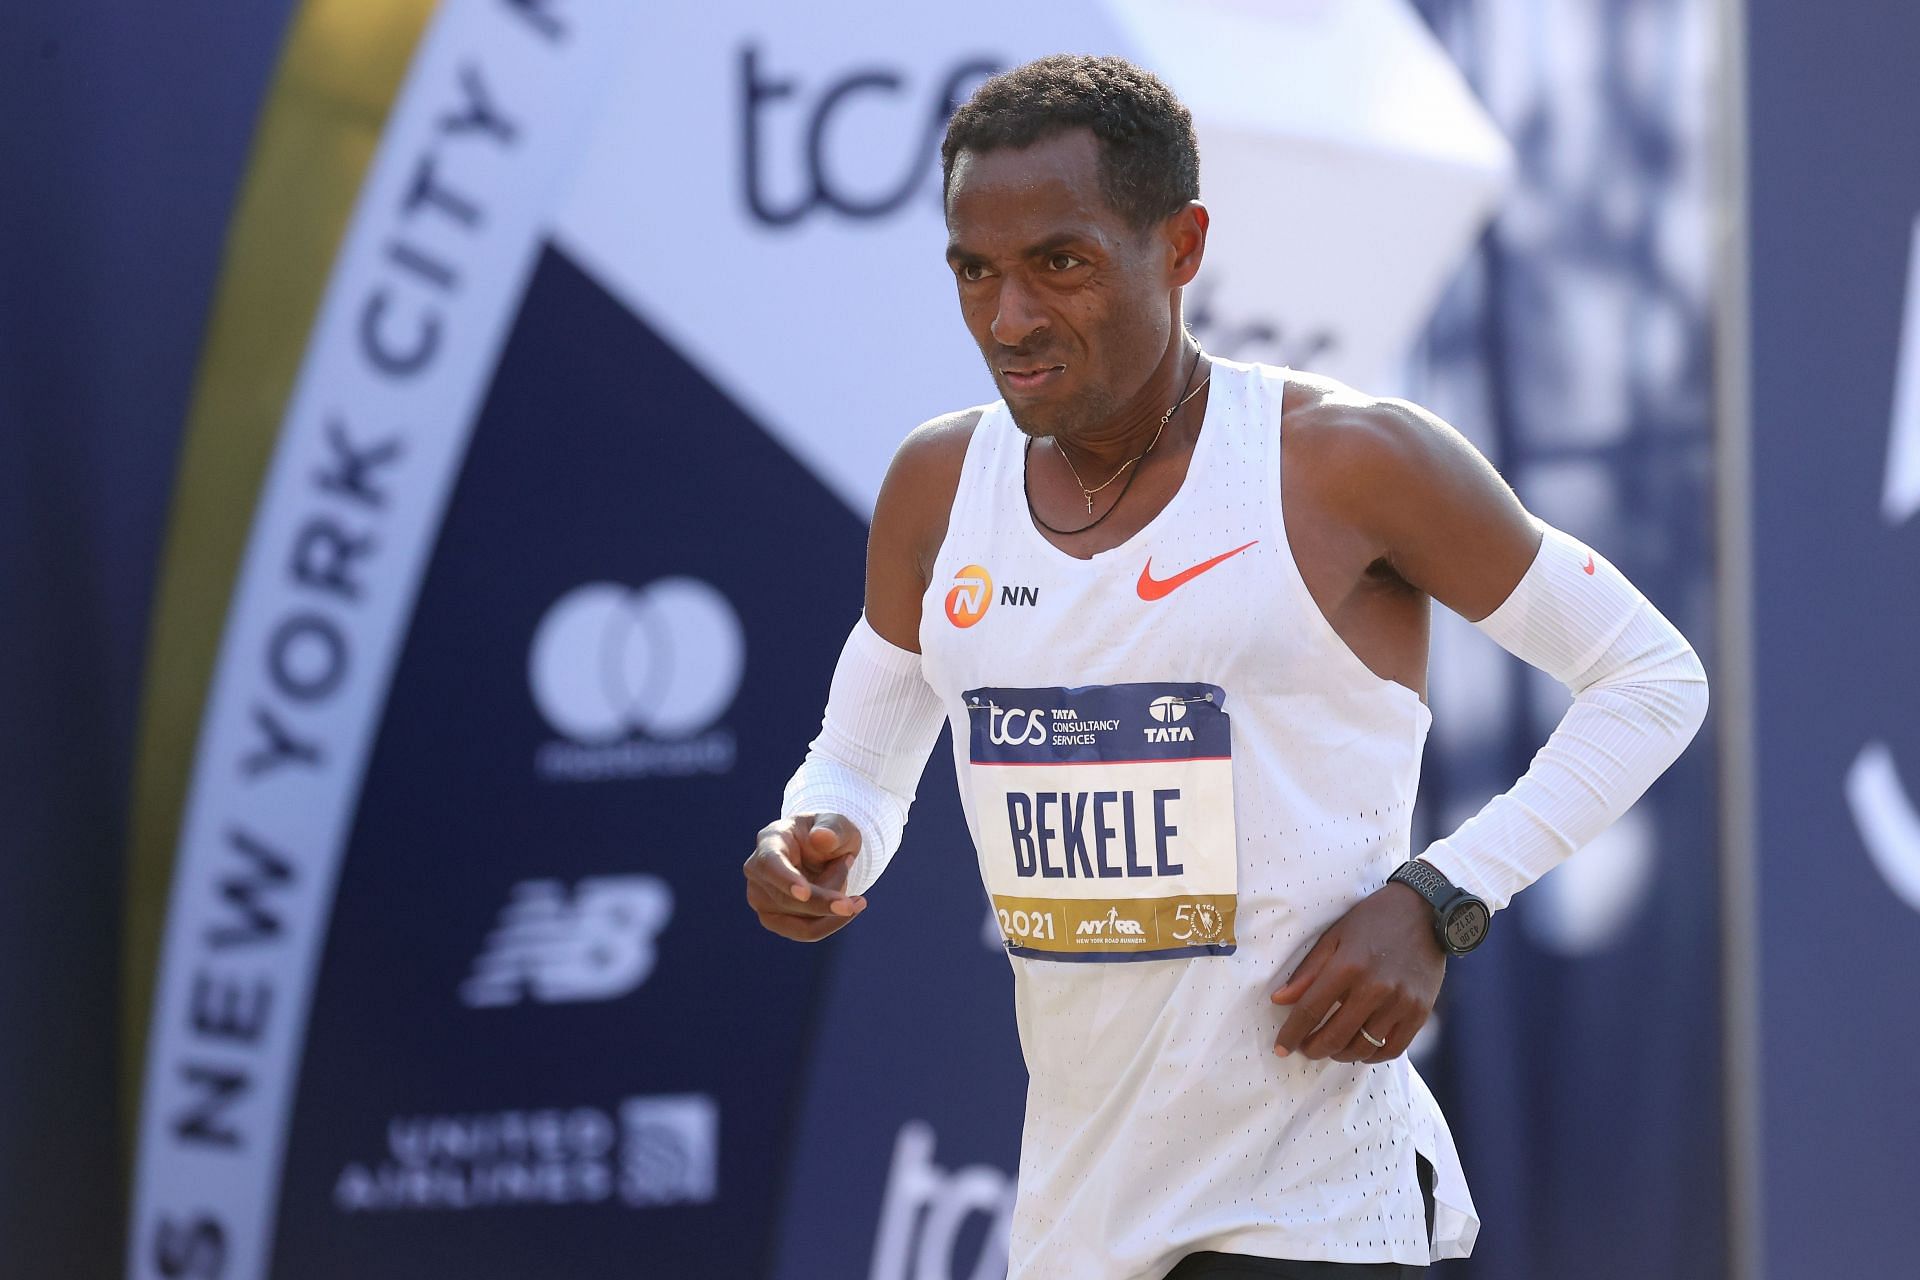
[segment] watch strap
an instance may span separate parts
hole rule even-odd
[[[1436,912],[1443,910],[1457,893],[1456,887],[1441,871],[1416,857],[1404,863],[1389,877],[1390,882],[1404,883],[1420,894]]]

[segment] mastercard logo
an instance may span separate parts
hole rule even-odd
[[[960,628],[971,627],[983,618],[991,601],[992,579],[984,567],[976,564],[963,567],[956,573],[953,586],[946,596],[945,611],[952,624]]]

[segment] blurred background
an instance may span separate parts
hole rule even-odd
[[[1450,982],[1414,1056],[1447,1110],[1484,1224],[1473,1258],[1434,1272],[1474,1280],[1911,1275],[1904,1229],[1920,1191],[1920,1115],[1909,1098],[1920,1008],[1920,152],[1920,8],[1750,0],[987,0],[957,9],[833,0],[637,6],[620,0],[284,0],[148,8],[77,0],[0,10],[0,1169],[0,1277],[736,1277],[772,1280],[988,1280],[1002,1275],[1023,1084],[1006,971],[939,749],[900,854],[859,926],[816,948],[764,935],[741,904],[738,867],[817,723],[829,671],[860,600],[865,523],[892,446],[919,420],[994,394],[958,319],[943,254],[936,147],[947,113],[991,72],[1055,50],[1123,53],[1161,74],[1194,109],[1215,235],[1187,319],[1214,354],[1308,367],[1433,406],[1481,446],[1538,514],[1606,551],[1695,642],[1713,677],[1714,712],[1693,747],[1616,828],[1522,896]],[[1436,619],[1419,841],[1443,834],[1518,775],[1565,707],[1566,694],[1447,614]]]

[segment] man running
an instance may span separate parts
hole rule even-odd
[[[1473,446],[1427,411],[1296,371],[1207,357],[1183,328],[1182,291],[1200,269],[1208,231],[1190,115],[1157,79],[1120,59],[1057,55],[988,80],[952,118],[942,151],[950,262],[963,315],[1003,399],[929,421],[902,444],[880,491],[869,539],[865,608],[835,668],[822,728],[745,866],[748,901],[766,927],[800,941],[824,938],[857,917],[894,850],[941,721],[950,722],[963,807],[1016,978],[1017,1019],[1030,1080],[1011,1245],[1011,1280],[1186,1280],[1230,1276],[1381,1278],[1470,1250],[1478,1223],[1443,1116],[1403,1054],[1433,1008],[1448,958],[1477,946],[1495,910],[1619,816],[1690,741],[1706,710],[1706,677],[1685,638],[1601,555],[1532,517]],[[1429,714],[1424,702],[1430,599],[1573,689],[1573,704],[1523,778],[1454,833],[1410,860],[1410,820]]]

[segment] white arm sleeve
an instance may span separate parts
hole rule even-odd
[[[1429,846],[1422,858],[1495,909],[1596,836],[1630,807],[1683,750],[1703,722],[1708,700],[1705,672],[1687,640],[1614,566],[1573,538],[1548,526],[1536,559],[1505,602],[1476,626],[1509,652],[1557,678],[1574,693],[1574,702],[1516,785],[1495,798],[1451,835]]]
[[[921,775],[945,717],[937,695],[922,677],[919,654],[894,646],[873,630],[863,614],[848,637],[835,668],[819,735],[811,742],[805,759],[785,787],[781,817],[823,812],[836,812],[852,821],[861,833],[861,848],[849,876],[848,893],[862,895],[877,880],[897,849]]]

